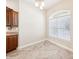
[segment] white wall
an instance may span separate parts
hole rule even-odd
[[[22,0],[20,0],[19,13],[19,47],[21,47],[28,44],[35,42],[36,42],[43,39],[45,36],[45,22],[44,17],[41,11],[37,9],[33,6],[32,6],[26,2],[25,2]]]
[[[73,32],[72,34],[73,30],[73,27],[72,29],[73,23],[72,25],[73,21],[72,23],[73,19],[73,16],[72,18],[73,12],[72,14],[73,8],[73,1],[71,0],[63,0],[61,1],[57,4],[56,5],[51,7],[51,8],[47,10],[47,25],[49,20],[48,19],[49,15],[50,16],[55,12],[62,10],[71,10],[71,18],[72,16],[71,23],[71,36],[73,36]],[[54,41],[68,47],[72,49],[73,47],[73,40],[72,37],[70,41],[63,40],[56,38],[51,38],[50,40]],[[47,36],[48,34],[48,30],[47,31]],[[48,28],[48,24],[47,27]],[[50,38],[50,37],[49,36],[49,38]]]
[[[19,42],[19,47],[25,46],[25,45],[35,42],[42,40],[43,37],[44,39],[45,35],[45,21],[44,23],[45,19],[44,21],[44,16],[42,12],[33,6],[30,5],[32,4],[27,4],[29,3],[22,0],[8,0],[5,2],[7,2],[6,6],[14,10],[19,12],[19,39],[18,38]],[[10,30],[8,30],[8,27],[6,28],[7,32],[14,32],[18,31],[18,29],[14,28]]]
[[[16,11],[20,10],[19,9],[19,0],[6,0],[6,6]]]

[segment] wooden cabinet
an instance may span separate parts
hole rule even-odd
[[[18,26],[18,12],[14,11],[13,12],[13,24],[12,22],[13,26]]]
[[[6,26],[14,27],[18,26],[18,12],[14,11],[14,10],[7,7],[6,8]]]
[[[6,8],[6,25],[8,26],[12,26],[13,17],[12,16],[12,9],[8,8]]]
[[[6,52],[8,52],[16,49],[18,45],[18,35],[9,35],[11,36],[7,36],[6,39]]]

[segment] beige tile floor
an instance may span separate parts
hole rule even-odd
[[[28,48],[23,48],[22,50],[18,50],[8,53],[6,59],[73,59],[73,53],[58,46],[49,42],[50,41],[45,41],[40,43],[39,43],[35,45],[27,47]]]

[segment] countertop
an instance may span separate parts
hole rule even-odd
[[[17,33],[19,32],[6,32],[6,36],[15,35],[19,34]]]

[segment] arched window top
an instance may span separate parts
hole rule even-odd
[[[71,15],[71,11],[69,10],[62,10],[58,11],[54,13],[50,16],[49,15],[49,19],[58,18],[62,17],[69,16]]]

